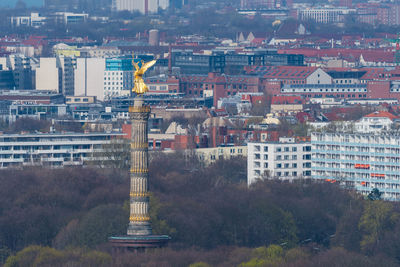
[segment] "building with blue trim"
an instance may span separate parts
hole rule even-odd
[[[350,188],[354,188],[363,194],[369,194],[375,187],[382,193],[382,197],[387,200],[400,201],[400,135],[396,134],[379,134],[379,135],[360,133],[328,133],[312,133],[311,139],[312,149],[312,178],[329,182],[339,182],[340,184]]]

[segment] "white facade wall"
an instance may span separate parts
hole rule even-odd
[[[104,101],[104,83],[103,83],[105,71],[105,58],[78,58],[76,63],[75,76],[75,96],[96,96],[97,100]]]
[[[297,12],[299,12],[299,16],[301,20],[311,20],[322,23],[332,23],[343,22],[344,17],[343,16],[351,13],[355,13],[355,9],[341,8],[333,8],[329,7],[325,8],[317,7],[315,8],[311,8],[301,9]]]
[[[114,0],[115,2],[114,6],[115,6],[116,11],[131,11],[129,12],[138,11],[144,14],[145,12],[145,1],[147,0]]]
[[[293,138],[287,138],[283,139],[280,139],[280,142],[252,143],[248,143],[248,157],[247,176],[248,186],[260,179],[266,178],[291,179],[295,179],[301,177],[311,177],[311,144],[306,142],[300,143],[296,143]]]
[[[134,83],[133,71],[108,71],[104,71],[103,95],[103,99],[106,99],[119,96],[127,96],[131,93]]]
[[[375,188],[383,193],[382,198],[389,200],[400,200],[400,135],[379,135],[358,133],[354,134],[335,132],[337,133],[312,133],[311,139],[312,149],[312,178],[332,182],[337,182],[348,187],[352,187],[364,194],[368,194]]]
[[[132,12],[134,11],[138,11],[143,14],[150,13],[157,13],[159,8],[163,9],[167,9],[169,5],[169,1],[167,0],[113,0],[113,6],[116,11],[128,11]],[[146,8],[146,4],[147,6],[147,11]]]
[[[392,126],[393,122],[390,118],[384,117],[363,117],[359,121],[355,123],[355,129],[357,132],[364,133],[377,133],[381,132],[385,130],[390,130],[391,126]]]
[[[40,58],[39,66],[36,70],[36,89],[39,90],[47,90],[56,92],[60,92],[59,75],[60,71],[58,67],[57,66],[57,59],[55,58]]]

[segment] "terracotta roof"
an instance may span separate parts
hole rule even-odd
[[[392,120],[395,119],[399,118],[399,117],[391,113],[384,111],[378,111],[380,112],[376,111],[378,112],[374,112],[363,117],[369,117],[384,118],[388,118]]]
[[[300,96],[273,96],[271,100],[271,104],[302,104],[303,101]]]

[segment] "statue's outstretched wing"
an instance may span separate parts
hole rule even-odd
[[[133,59],[132,63],[136,70],[137,71],[141,70],[140,69],[139,64],[134,62],[134,61]]]
[[[153,60],[148,62],[147,62],[142,65],[139,71],[142,75],[143,74],[151,67],[157,62],[157,60]]]

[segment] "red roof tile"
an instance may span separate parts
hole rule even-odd
[[[388,118],[392,120],[395,119],[399,118],[399,117],[391,113],[384,111],[380,111],[378,112],[374,112],[365,116],[366,117],[384,118]]]

